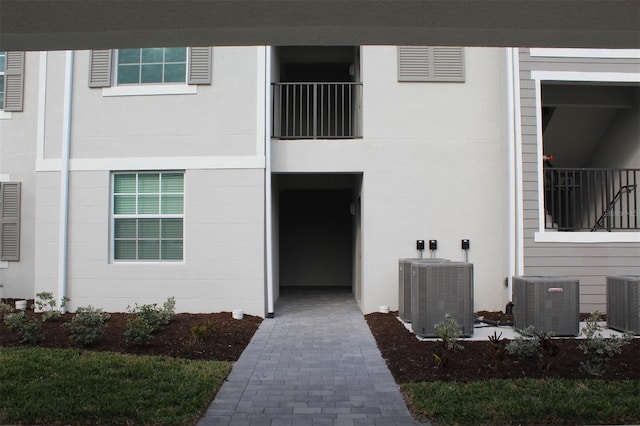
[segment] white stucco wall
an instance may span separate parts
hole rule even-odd
[[[259,48],[232,48],[216,47],[213,51],[213,85],[197,86],[197,94],[140,96],[105,96],[108,91],[88,87],[89,53],[75,51],[70,164],[67,296],[71,299],[68,309],[91,305],[110,311],[124,311],[133,304],[160,303],[172,296],[176,298],[176,310],[180,312],[216,312],[239,308],[250,314],[264,316],[264,138],[258,130],[263,124],[258,98],[264,85],[257,70],[262,64]],[[125,263],[112,261],[111,254],[110,180],[113,170],[185,170],[184,260],[180,262]],[[35,288],[32,292],[51,291],[59,298],[58,287],[60,159],[62,135],[62,110],[64,71],[64,52],[49,52],[46,98],[41,99],[46,108],[47,127],[42,146],[43,157],[37,160],[37,199]]]
[[[34,230],[35,216],[35,171],[34,167],[36,151],[36,134],[37,104],[39,56],[39,52],[29,52],[25,54],[24,109],[20,112],[8,112],[0,111],[0,180],[7,180],[21,183],[20,261],[0,262],[0,298],[33,298],[34,280],[34,248],[35,234]]]
[[[124,311],[135,303],[160,303],[172,296],[177,299],[176,310],[184,312],[205,312],[228,311],[239,308],[250,314],[264,316],[263,285],[263,170],[186,170],[185,175],[185,213],[184,262],[153,262],[143,263],[113,262],[110,258],[110,175],[108,171],[84,172],[72,172],[70,178],[68,292],[70,311],[80,306],[93,305],[112,312]],[[57,294],[58,252],[58,173],[49,172],[38,175],[38,195],[39,209],[37,257],[38,261],[36,291],[51,291]]]
[[[415,246],[416,239],[438,239],[437,256],[462,261],[461,239],[470,239],[469,261],[475,266],[475,309],[503,309],[509,298],[504,284],[507,260],[507,172],[506,117],[504,111],[505,56],[502,49],[465,49],[466,79],[465,83],[398,83],[396,47],[361,47],[363,94],[363,139],[350,141],[274,141],[273,172],[362,172],[362,227],[363,282],[361,308],[365,313],[374,311],[383,304],[398,308],[398,258],[418,256]]]

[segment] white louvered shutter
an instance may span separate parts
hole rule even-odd
[[[21,184],[18,182],[5,182],[0,184],[0,260],[5,261],[18,261],[20,257],[20,230]]]
[[[6,55],[5,82],[5,96],[3,109],[6,111],[23,111],[24,78],[24,70],[25,52],[7,52]]]
[[[104,49],[100,50],[91,50],[89,79],[89,87],[111,87],[111,81],[112,55],[112,50],[108,49]]]
[[[212,76],[211,67],[212,69],[212,51],[210,47],[191,47],[189,58],[190,63],[188,80],[188,84],[195,84],[206,85],[211,84]]]
[[[464,82],[464,49],[461,47],[435,47],[413,46],[398,46],[398,81],[405,82]]]

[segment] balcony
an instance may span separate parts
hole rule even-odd
[[[333,82],[329,83],[309,82],[297,83],[272,83],[273,112],[272,137],[280,139],[354,139],[362,137],[361,128],[361,113],[362,83],[356,82]]]
[[[640,202],[638,198],[640,174],[640,169],[603,169],[581,168],[544,168],[545,211],[545,229],[559,231],[635,231],[640,229]]]

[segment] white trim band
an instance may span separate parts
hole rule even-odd
[[[531,79],[542,81],[579,81],[590,82],[594,81],[607,82],[640,82],[640,73],[626,73],[604,72],[584,72],[562,71],[531,71]]]
[[[197,94],[197,85],[177,84],[158,84],[156,85],[127,85],[108,87],[102,89],[102,96],[106,97],[125,96],[142,96],[165,95],[172,95]]]
[[[265,158],[261,156],[213,156],[211,157],[165,157],[115,158],[89,159],[70,159],[70,171],[96,171],[107,170],[111,171],[130,170],[139,170],[200,169],[265,169]],[[40,172],[49,171],[59,171],[61,167],[61,159],[46,159],[36,161],[36,171]]]
[[[568,48],[530,48],[530,56],[535,57],[561,57],[584,58],[619,58],[640,59],[640,50],[636,49],[590,49]]]
[[[534,237],[534,242],[575,243],[640,243],[640,232],[535,232]]]

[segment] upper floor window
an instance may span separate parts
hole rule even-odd
[[[172,48],[147,48],[119,49],[117,55],[117,84],[142,84],[165,83],[185,83],[186,79],[187,65],[187,49],[184,47],[176,47]]]
[[[4,109],[5,84],[5,78],[6,56],[6,52],[0,52],[0,110]]]
[[[212,78],[212,47],[177,47],[175,48],[137,48],[113,50],[109,49],[91,50],[90,62],[89,87],[108,89],[103,92],[103,96],[134,95],[195,93],[195,85],[210,85]]]
[[[0,119],[7,118],[11,115],[4,112],[23,111],[24,76],[25,52],[11,51],[9,52],[0,52],[0,110],[4,113],[0,115]]]

